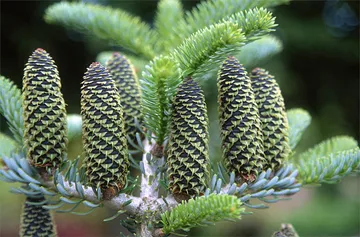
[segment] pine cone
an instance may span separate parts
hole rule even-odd
[[[264,152],[267,163],[264,167],[264,169],[270,168],[275,171],[280,168],[282,161],[287,158],[290,152],[288,133],[288,122],[283,98],[279,87],[273,76],[263,69],[259,68],[255,68],[251,74],[252,86],[254,90],[257,104],[258,104],[263,134],[263,140]]]
[[[125,129],[126,133],[132,141],[136,140],[135,136],[137,129],[134,118],[137,118],[140,125],[142,121],[141,106],[141,95],[139,82],[137,77],[133,66],[127,58],[123,56],[118,53],[114,53],[107,63],[106,67],[109,71],[115,83],[120,95],[120,100],[123,110],[123,114],[125,125]]]
[[[186,200],[196,195],[201,195],[205,188],[209,171],[208,170],[209,161],[208,146],[208,120],[205,99],[202,91],[198,84],[191,79],[188,79],[180,84],[177,92],[174,98],[172,116],[171,114],[170,135],[167,151],[168,174],[170,185],[170,189],[177,201]]]
[[[58,71],[54,62],[48,53],[42,49],[38,49],[33,52],[28,61],[24,70],[23,87],[23,106],[24,110],[23,114],[25,131],[24,132],[24,141],[27,152],[27,156],[31,164],[40,169],[43,174],[46,168],[56,169],[63,160],[66,155],[67,139],[66,115],[65,104],[61,90],[61,83]]]
[[[21,218],[20,231],[20,237],[53,237],[57,236],[56,229],[55,225],[53,221],[53,218],[49,210],[45,209],[40,205],[31,205],[25,202]],[[45,200],[43,197],[38,199],[27,197],[25,201],[32,202],[41,202]]]
[[[223,154],[225,165],[229,172],[235,172],[238,183],[241,179],[251,182],[255,180],[257,175],[262,169],[265,161],[263,152],[261,128],[260,120],[253,90],[251,87],[251,82],[244,67],[239,63],[237,59],[233,57],[229,57],[223,64],[218,76],[218,94],[219,108]]]
[[[126,185],[127,176],[129,167],[127,141],[125,135],[123,115],[119,94],[109,72],[102,66],[98,63],[92,63],[84,76],[81,89],[81,113],[83,121],[82,129],[83,131],[83,140],[85,156],[86,173],[89,183],[96,188],[101,187],[104,199],[110,199],[118,194],[121,189]]]

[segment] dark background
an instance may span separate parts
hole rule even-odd
[[[279,25],[276,34],[284,44],[284,51],[261,65],[271,71],[280,83],[287,108],[301,107],[309,111],[313,118],[312,124],[305,134],[299,148],[301,150],[332,136],[345,134],[355,137],[359,142],[359,1],[295,1],[288,5],[277,7],[274,14]],[[20,88],[25,63],[34,49],[41,47],[51,54],[59,69],[63,85],[63,93],[68,105],[67,109],[68,113],[79,113],[80,95],[80,83],[87,66],[95,60],[97,54],[104,50],[112,50],[106,44],[60,27],[46,24],[42,18],[44,11],[54,1],[1,1],[1,23],[0,74],[14,81]],[[325,186],[318,190],[303,191],[293,199],[292,204],[276,204],[267,212],[257,213],[260,217],[246,217],[236,224],[218,225],[207,233],[202,229],[194,230],[193,234],[206,236],[211,232],[213,236],[253,236],[270,235],[269,230],[275,230],[273,226],[279,226],[280,221],[291,221],[303,236],[325,235],[330,236],[347,236],[359,234],[359,198],[355,199],[358,179],[354,178],[341,185]],[[61,236],[99,236],[95,233],[102,233],[109,225],[101,224],[89,227],[89,223],[96,219],[96,213],[89,217],[70,217],[70,221],[65,215],[56,216],[66,224],[59,224]],[[157,1],[107,1],[106,4],[120,7],[140,16],[150,24],[155,14]],[[4,222],[7,215],[16,219],[19,215],[18,202],[14,204],[13,194],[3,194],[10,199],[4,202],[1,211],[1,223],[11,223],[12,218]],[[183,1],[185,9],[190,9],[200,1]],[[3,118],[0,118],[0,130],[7,132],[7,126]],[[116,224],[106,231],[107,234],[116,233]],[[271,210],[280,210],[277,218],[273,218]],[[18,224],[11,224],[15,230]],[[12,207],[15,211],[11,212]]]

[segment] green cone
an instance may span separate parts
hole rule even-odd
[[[58,71],[54,62],[48,53],[42,49],[38,49],[33,52],[28,61],[24,70],[23,87],[23,114],[25,131],[24,132],[24,141],[28,159],[32,165],[38,168],[50,168],[54,170],[63,160],[66,155],[67,139],[66,115],[65,104],[61,90],[61,83]]]
[[[20,237],[53,237],[57,236],[56,229],[54,222],[53,223],[53,218],[49,210],[45,209],[40,205],[31,205],[25,202],[21,219],[20,230],[20,234],[19,232]],[[40,202],[45,201],[43,197],[38,199],[27,197],[25,201],[32,202]]]
[[[98,63],[92,63],[84,76],[81,89],[81,113],[83,122],[82,126],[85,157],[86,173],[89,183],[94,187],[103,189],[103,199],[110,199],[118,194],[121,189],[126,185],[129,164],[127,142],[125,135],[123,115],[119,94],[109,72],[102,66]]]
[[[133,66],[127,58],[123,56],[118,53],[114,53],[111,58],[107,61],[106,67],[109,71],[115,83],[120,95],[121,104],[123,109],[123,114],[125,125],[125,129],[126,133],[132,141],[135,141],[135,135],[137,131],[137,128],[135,124],[135,117],[141,125],[142,118],[141,109],[141,95],[139,82],[137,77]]]
[[[244,67],[239,63],[237,59],[233,57],[229,57],[223,64],[218,76],[218,92],[219,110],[222,142],[224,162],[226,167],[229,172],[235,172],[237,182],[247,181],[251,182],[255,180],[257,175],[262,169],[265,161],[263,152],[261,128],[260,120],[253,90],[251,87],[251,82]]]
[[[259,68],[255,68],[251,74],[252,86],[255,92],[256,102],[258,105],[262,127],[264,152],[267,163],[264,167],[265,169],[270,168],[276,171],[281,165],[283,160],[287,158],[290,152],[288,133],[288,124],[284,101],[279,87],[273,76],[263,69]]]
[[[208,151],[208,120],[205,99],[202,91],[198,84],[191,79],[186,79],[179,87],[173,101],[173,108],[171,118],[169,143],[167,149],[168,177],[169,177],[170,189],[177,201],[186,200],[194,196],[202,194],[205,189],[208,175],[209,156]]]

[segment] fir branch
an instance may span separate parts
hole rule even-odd
[[[263,8],[256,8],[236,13],[223,20],[233,22],[238,24],[245,35],[247,39],[247,43],[258,39],[262,36],[274,30],[273,28],[277,26],[275,23],[275,18],[273,17],[271,12]]]
[[[2,157],[9,156],[10,156],[13,151],[17,149],[18,145],[15,140],[14,140],[5,134],[0,132],[0,160]],[[1,166],[1,161],[0,164]]]
[[[253,67],[270,58],[274,55],[282,51],[282,42],[277,38],[273,36],[269,35],[265,36],[260,39],[250,43],[242,47],[241,51],[236,55],[235,56],[245,67],[249,68]]]
[[[282,51],[282,42],[274,36],[270,35],[266,35],[260,39],[249,43],[243,46],[240,51],[236,52],[234,55],[235,58],[239,60],[239,62],[245,66],[245,68],[250,68],[262,63],[268,60],[276,54]],[[201,76],[205,79],[213,79],[217,77],[218,69],[217,67],[210,68],[205,74]]]
[[[175,33],[176,32],[178,23],[183,20],[183,9],[181,1],[177,0],[161,0],[158,4],[158,8],[156,16],[154,25],[161,39],[159,48],[166,51],[171,48],[171,46],[176,38]]]
[[[268,208],[264,203],[256,204],[251,203],[253,199],[258,199],[262,202],[267,203],[274,203],[284,199],[278,196],[290,196],[300,191],[301,184],[297,183],[296,178],[298,174],[298,170],[296,170],[292,164],[284,166],[275,173],[270,169],[267,170],[260,173],[255,181],[249,184],[244,183],[239,186],[235,183],[235,173],[231,173],[228,181],[218,177],[216,174],[212,177],[210,188],[206,191],[205,195],[208,195],[212,193],[221,194],[236,195],[245,206],[251,208],[259,209]],[[223,188],[222,185],[224,182],[228,183]],[[222,178],[222,175],[218,175]]]
[[[293,150],[296,146],[300,140],[302,135],[306,128],[310,125],[311,121],[311,117],[309,113],[302,109],[298,108],[296,109],[292,109],[287,111],[287,114],[289,126],[289,141],[291,149]]]
[[[120,52],[120,54],[124,56],[134,65],[137,75],[141,75],[141,73],[145,68],[145,67],[149,62],[140,57],[123,53],[124,52]],[[115,52],[109,51],[106,51],[99,53],[96,58],[96,61],[101,63],[105,67],[107,62],[113,54]]]
[[[328,139],[302,153],[298,155],[298,160],[303,160],[303,161],[315,159],[332,154],[332,153],[335,154],[342,151],[353,149],[357,147],[358,147],[357,141],[353,138],[348,136],[337,136],[330,139]]]
[[[20,154],[9,157],[2,157],[7,169],[0,169],[0,180],[7,182],[18,182],[22,183],[24,188],[12,188],[12,192],[34,197],[44,196],[53,199],[45,207],[50,210],[56,210],[62,212],[70,212],[74,214],[82,214],[74,211],[74,210],[81,202],[92,210],[95,208],[100,206],[101,194],[100,189],[94,191],[93,188],[84,186],[84,170],[79,170],[77,167],[77,161],[66,161],[61,168],[62,172],[58,170],[54,173],[53,180],[45,183],[39,178],[39,175],[35,169],[29,165],[28,161]],[[117,197],[102,202],[104,205],[116,210],[125,210],[132,214],[139,213],[143,213],[147,207],[139,208],[143,203],[142,199],[121,192]],[[163,200],[156,200],[157,206],[151,209],[155,209],[159,207],[165,210],[171,206],[165,205]],[[65,204],[71,204],[72,203],[73,207],[72,209],[64,210],[59,209]],[[174,203],[175,201],[168,199],[169,203]]]
[[[0,113],[4,116],[8,123],[10,129],[16,141],[17,142],[22,145],[23,143],[24,126],[21,92],[13,82],[3,76],[0,75]]]
[[[139,17],[135,17],[120,9],[115,9],[98,5],[94,5],[83,3],[73,2],[75,3],[61,2],[54,4],[47,9],[44,17],[47,23],[62,25],[69,29],[73,29],[80,32],[90,34],[102,39],[106,40],[128,49],[148,59],[152,59],[155,56],[153,48],[157,40],[157,35],[146,23],[142,22]]]
[[[348,150],[330,154],[322,157],[318,157],[315,159],[303,159],[298,161],[296,165],[299,171],[298,180],[303,184],[311,184],[332,183],[336,183],[340,181],[345,177],[353,173],[360,173],[360,152],[359,148],[356,148]]]
[[[170,113],[170,106],[178,85],[181,81],[179,67],[175,61],[169,57],[160,56],[155,58],[145,70],[143,73],[142,78],[140,83],[141,87],[143,103],[142,102],[145,126],[155,135],[157,144],[162,145],[166,135]]]
[[[197,7],[191,10],[191,12],[186,12],[186,16],[183,20],[178,23],[179,26],[177,30],[177,38],[173,41],[173,45],[178,45],[182,39],[189,36],[193,33],[212,24],[217,23],[230,15],[241,11],[250,9],[256,7],[271,7],[289,2],[289,0],[256,0],[258,1],[250,0],[210,0],[201,2]]]
[[[171,210],[166,212],[161,215],[163,226],[163,232],[168,234],[181,229],[187,231],[191,228],[198,226],[208,225],[218,221],[227,220],[233,220],[240,219],[240,215],[245,209],[240,207],[242,203],[235,196],[223,194],[217,195],[212,195],[205,197],[199,197],[195,199],[191,199],[187,202],[184,202]]]
[[[275,26],[274,19],[269,11],[262,9],[254,9],[235,14],[221,23],[215,24],[200,30],[193,34],[188,38],[178,47],[174,51],[172,55],[180,64],[184,77],[194,74],[200,75],[206,73],[211,69],[218,68],[219,64],[223,62],[227,56],[238,53],[241,47],[250,42],[273,30]]]

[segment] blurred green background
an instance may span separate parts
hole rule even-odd
[[[295,1],[288,5],[277,7],[274,11],[279,26],[275,34],[283,43],[284,49],[280,54],[258,65],[267,69],[275,76],[281,87],[287,108],[301,107],[309,111],[312,116],[312,124],[306,132],[296,152],[299,152],[331,136],[346,134],[355,137],[359,142],[359,1]],[[87,66],[95,60],[97,54],[104,50],[116,50],[102,42],[60,27],[46,24],[42,18],[45,9],[54,2],[50,1],[1,1],[1,69],[0,73],[14,81],[17,85],[21,86],[23,67],[32,51],[39,47],[43,48],[51,54],[58,66],[63,85],[63,92],[67,106],[68,113],[80,113],[80,83]],[[324,185],[319,188],[305,188],[290,200],[271,205],[269,209],[256,211],[253,215],[243,216],[242,220],[235,223],[220,223],[213,227],[193,229],[189,236],[269,236],[284,222],[293,224],[301,236],[360,236],[360,193],[358,177],[348,177],[339,185]],[[116,220],[105,224],[101,220],[110,215],[111,211],[105,209],[96,211],[85,217],[66,214],[56,214],[59,237],[102,236],[118,236],[120,226]],[[11,185],[0,183],[0,236],[17,236],[22,203],[25,198],[8,192]],[[137,15],[151,24],[158,1],[101,1],[91,0],[90,2],[105,4],[119,7]],[[216,134],[217,125],[215,83],[207,86],[207,97],[212,134]],[[73,157],[81,152],[81,144],[79,140],[70,146],[70,155]],[[183,1],[186,11],[196,5],[200,1]],[[0,117],[0,130],[9,133],[5,120]],[[216,150],[220,144],[214,144],[212,158],[218,158]]]

